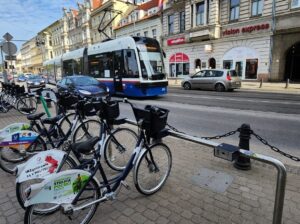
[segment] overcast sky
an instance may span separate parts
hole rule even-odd
[[[15,40],[28,40],[35,36],[38,32],[52,23],[62,17],[62,7],[71,8],[77,8],[77,0],[0,0],[0,42],[1,42],[5,33],[8,32],[13,36]],[[18,51],[23,42],[18,42],[14,42],[18,47]]]

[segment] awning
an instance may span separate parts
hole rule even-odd
[[[178,63],[183,62],[189,62],[189,58],[186,54],[182,53],[178,53],[171,55],[171,56],[169,60],[170,63],[174,63],[174,62]]]

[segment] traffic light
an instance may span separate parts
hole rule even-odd
[[[4,61],[4,68],[7,69],[8,69],[8,62],[6,61]]]

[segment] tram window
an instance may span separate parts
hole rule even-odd
[[[112,59],[113,54],[111,53],[104,53],[102,54],[94,55],[89,57],[89,61],[90,73],[93,77],[98,78],[109,78],[113,77],[113,57]]]
[[[139,76],[139,72],[136,57],[134,50],[130,49],[128,50],[124,50],[126,51],[125,58],[125,76],[123,77],[134,78],[138,78]]]

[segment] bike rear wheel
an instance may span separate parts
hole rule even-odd
[[[25,161],[33,155],[38,152],[46,150],[46,145],[43,139],[39,137],[29,146],[25,153],[21,153],[18,149],[7,147],[0,148],[0,166],[4,171],[8,173],[13,174],[16,167],[18,165]]]
[[[53,211],[53,204],[40,204],[32,205],[26,208],[24,220],[24,224],[41,224],[56,223],[67,224],[71,223],[78,224],[86,224],[90,222],[94,215],[97,209],[98,203],[89,206],[83,209],[77,211],[73,211],[73,212],[69,214],[65,214],[62,210],[58,208]],[[91,179],[86,188],[80,197],[76,205],[74,206],[81,206],[93,201],[97,200],[100,196],[99,186],[95,180]],[[42,208],[46,211],[48,206],[52,207],[50,208],[48,213],[46,212],[44,214],[37,214],[35,211]]]
[[[118,171],[120,171],[124,169],[131,156],[132,152],[134,149],[136,145],[138,138],[137,134],[132,130],[127,128],[119,128],[114,131],[111,134],[107,140],[105,144],[104,151],[104,157],[107,164],[111,169]]]
[[[153,194],[159,190],[160,190],[166,181],[170,173],[172,165],[172,157],[171,152],[167,145],[162,143],[158,143],[153,145],[142,154],[136,165],[134,172],[134,181],[136,189],[141,193],[145,195],[149,195]]]

